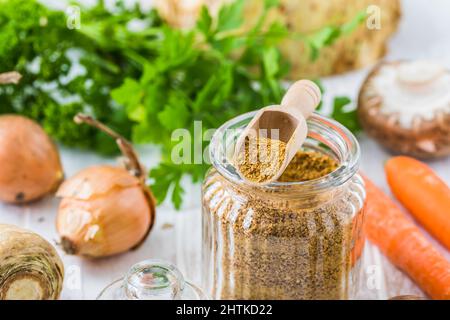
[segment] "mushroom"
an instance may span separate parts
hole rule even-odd
[[[442,157],[450,154],[450,72],[441,66],[430,61],[395,61],[393,62],[381,62],[369,73],[360,90],[358,101],[358,116],[361,124],[369,136],[373,137],[382,145],[393,152],[426,159]]]

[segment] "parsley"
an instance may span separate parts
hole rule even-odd
[[[358,120],[356,108],[350,105],[352,101],[347,97],[338,96],[334,98],[333,109],[330,115],[330,117],[338,121],[348,129],[354,133],[357,133],[362,130]]]
[[[139,70],[129,62],[123,52],[99,47],[97,43],[78,31],[68,29],[66,25],[66,17],[63,12],[53,11],[33,0],[14,0],[4,1],[0,0],[0,70],[16,70],[24,76],[18,85],[1,86],[0,91],[0,113],[21,113],[38,121],[56,139],[70,146],[92,149],[102,153],[110,154],[117,151],[114,141],[92,128],[80,128],[71,121],[77,112],[87,112],[126,136],[130,135],[130,121],[127,115],[111,98],[109,92],[123,82],[123,75],[137,75]],[[90,16],[107,15],[105,7],[98,7],[90,12]],[[71,73],[77,64],[82,71],[75,75]]]
[[[223,6],[214,20],[206,7],[202,7],[196,26],[189,30],[177,30],[161,20],[156,10],[142,12],[137,5],[131,8],[126,7],[122,1],[116,1],[112,10],[107,10],[103,1],[90,8],[81,7],[82,21],[81,30],[69,30],[66,26],[66,18],[63,12],[53,11],[33,0],[0,0],[0,71],[16,70],[24,76],[18,86],[7,85],[0,87],[0,113],[14,112],[24,114],[38,120],[54,138],[70,146],[89,148],[106,154],[117,150],[113,141],[92,128],[73,125],[72,118],[78,112],[88,113],[136,143],[152,143],[160,145],[162,150],[162,162],[150,171],[151,186],[159,202],[169,197],[176,208],[180,208],[184,193],[181,184],[183,177],[190,176],[193,182],[200,181],[208,167],[206,164],[174,164],[171,159],[172,148],[178,142],[170,141],[173,129],[186,128],[197,141],[192,141],[191,157],[197,157],[208,143],[200,136],[194,136],[194,121],[201,121],[203,131],[219,127],[222,123],[239,114],[279,102],[285,91],[283,80],[291,69],[276,46],[285,38],[294,37],[306,42],[311,49],[311,58],[316,58],[321,48],[334,42],[336,38],[351,31],[361,20],[361,16],[342,26],[330,26],[308,35],[292,35],[281,22],[266,23],[271,10],[278,5],[278,0],[264,0],[263,11],[255,23],[243,32],[245,0],[237,0]],[[343,111],[344,100],[337,98],[333,117],[355,129],[356,123],[347,123],[349,115]],[[70,72],[78,64],[83,72],[74,76]],[[138,22],[143,28],[130,28],[130,22]]]
[[[342,36],[350,33],[356,28],[365,20],[366,16],[366,12],[360,12],[350,21],[340,26],[327,26],[305,37],[304,39],[310,50],[310,58],[315,61],[319,56],[320,49],[326,46],[333,44],[338,38]]]
[[[275,45],[287,35],[281,24],[272,24],[266,31],[262,28],[264,20],[260,20],[246,33],[236,31],[242,26],[244,19],[243,13],[244,1],[231,2],[220,9],[217,19],[213,19],[206,7],[202,8],[196,27],[191,30],[182,31],[166,26],[160,27],[153,41],[154,58],[149,58],[142,67],[143,71],[139,79],[126,78],[121,87],[113,90],[112,97],[125,108],[129,117],[133,122],[132,136],[134,141],[140,143],[156,143],[162,145],[163,155],[163,162],[151,171],[152,189],[160,202],[170,195],[173,202],[178,209],[184,192],[181,186],[181,180],[184,175],[190,175],[194,181],[200,180],[208,167],[207,165],[186,164],[176,165],[171,162],[170,156],[174,142],[170,141],[172,130],[186,127],[194,138],[193,121],[202,121],[203,131],[218,127],[225,121],[237,115],[266,105],[278,103],[285,91],[281,81],[286,75],[289,69]],[[197,136],[198,141],[192,142],[192,160],[204,148],[194,148],[194,145],[206,147],[207,143]],[[263,19],[267,16],[269,9],[276,5],[276,1],[267,1],[262,15]]]

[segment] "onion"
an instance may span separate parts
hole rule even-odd
[[[58,299],[62,289],[64,270],[63,263],[55,250],[48,242],[38,235],[34,233],[12,225],[0,224],[0,300],[21,300],[25,299],[42,300],[49,300]]]
[[[96,127],[114,137],[125,158],[125,168],[103,165],[94,166],[83,170],[63,183],[56,194],[63,199],[60,204],[56,222],[58,232],[61,237],[61,243],[66,253],[96,257],[104,257],[127,251],[140,245],[146,238],[153,224],[155,215],[155,203],[153,195],[145,184],[145,173],[131,144],[123,138],[105,126],[90,117],[78,114],[75,120],[80,123],[84,122]]]
[[[0,121],[0,200],[5,202],[14,203],[25,203],[38,199],[55,190],[63,179],[63,172],[58,151],[55,145],[41,127],[32,120],[22,116],[16,115],[2,115]]]

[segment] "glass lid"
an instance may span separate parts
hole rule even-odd
[[[207,297],[200,288],[186,281],[180,271],[173,265],[167,262],[159,260],[145,260],[132,266],[125,277],[115,281],[104,289],[97,298],[99,300],[207,300]]]

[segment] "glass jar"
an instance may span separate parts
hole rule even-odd
[[[207,296],[197,286],[185,281],[179,270],[172,264],[159,260],[146,260],[132,266],[125,277],[115,281],[106,287],[98,296],[96,300],[207,300]]]
[[[207,174],[202,187],[202,247],[203,287],[213,299],[348,299],[356,296],[364,239],[362,227],[365,193],[363,181],[357,173],[360,155],[359,143],[348,130],[337,122],[314,113],[308,121],[308,136],[302,148],[323,153],[338,161],[338,168],[322,178],[301,182],[276,182],[263,187],[248,185],[240,178],[231,162],[236,139],[255,114],[251,112],[232,119],[217,130],[210,143],[210,158],[213,166]]]

